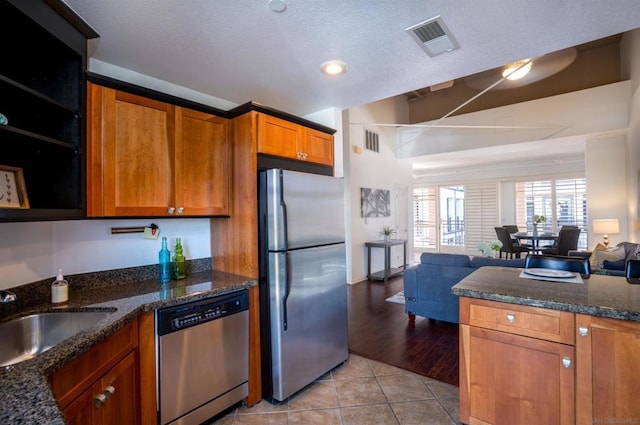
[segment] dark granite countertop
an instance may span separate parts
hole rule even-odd
[[[56,402],[47,378],[49,374],[135,318],[142,312],[248,288],[257,284],[255,279],[211,270],[191,271],[187,278],[161,285],[155,277],[136,281],[135,277],[147,277],[154,274],[156,269],[152,267],[147,270],[136,268],[137,274],[117,272],[91,273],[78,278],[70,277],[69,302],[63,307],[55,308],[50,302],[34,301],[20,304],[19,311],[6,309],[0,313],[2,322],[27,313],[67,309],[85,309],[114,310],[109,316],[90,328],[79,333],[32,359],[10,366],[0,368],[0,423],[7,424],[65,424],[64,420]],[[18,299],[30,298],[25,294],[39,292],[35,287],[17,287]],[[119,275],[125,283],[114,282]],[[52,279],[46,282],[47,291]],[[104,278],[101,286],[101,274]]]
[[[629,284],[624,277],[593,274],[582,283],[557,282],[519,278],[522,269],[498,267],[481,267],[452,287],[452,294],[462,296],[572,312],[595,316],[640,322],[640,285]]]

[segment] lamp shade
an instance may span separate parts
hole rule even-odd
[[[594,233],[599,234],[615,234],[619,233],[619,223],[618,219],[598,219],[593,221],[593,229]]]

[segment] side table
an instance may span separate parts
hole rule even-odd
[[[367,278],[370,280],[381,280],[385,281],[390,277],[400,274],[406,269],[406,250],[407,240],[396,239],[387,241],[381,240],[368,242],[364,243],[367,248],[367,257],[368,263]],[[371,272],[371,252],[372,248],[384,248],[384,269],[374,273]],[[391,247],[401,245],[403,246],[403,257],[402,266],[392,269],[390,265]]]

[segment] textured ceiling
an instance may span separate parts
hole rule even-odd
[[[486,0],[432,0],[428,1],[404,0],[288,0],[286,10],[277,14],[268,7],[268,1],[244,0],[64,0],[101,35],[92,44],[91,57],[98,60],[238,104],[253,100],[300,116],[333,106],[342,109],[364,104],[491,69],[522,58],[533,57],[640,27],[640,7],[637,0]],[[460,49],[431,58],[404,32],[405,28],[440,14],[460,45]],[[331,59],[339,59],[349,63],[349,71],[341,77],[326,77],[319,72],[320,63]]]

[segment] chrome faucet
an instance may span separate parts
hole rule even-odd
[[[0,299],[2,303],[6,303],[16,301],[17,298],[15,293],[14,293],[10,291],[0,290]]]

